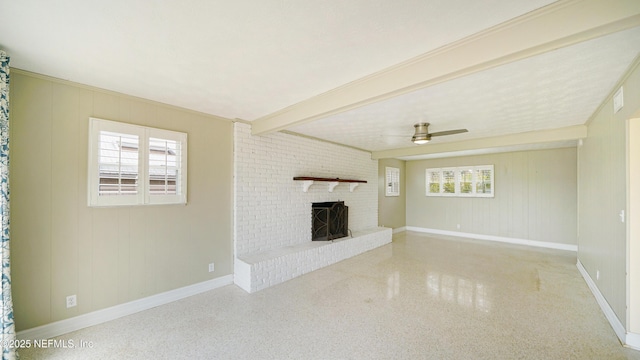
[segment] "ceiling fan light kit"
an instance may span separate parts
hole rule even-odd
[[[412,140],[415,144],[422,145],[427,143],[431,140],[425,139],[417,138],[414,136]]]
[[[468,132],[468,129],[463,129],[451,130],[433,133],[429,133],[428,130],[429,123],[419,123],[414,125],[415,132],[411,139],[413,143],[420,145],[426,144],[430,141],[432,136],[436,136],[451,135],[455,134]]]
[[[416,144],[421,145],[428,143],[431,140],[425,135],[414,135],[412,138],[412,142]]]

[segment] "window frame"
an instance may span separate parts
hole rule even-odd
[[[400,196],[400,169],[393,167],[385,167],[385,196],[390,197],[395,197]]]
[[[456,170],[456,191],[459,196],[473,196],[475,192],[476,179],[475,178],[476,170],[472,167],[461,167]],[[471,174],[471,187],[470,191],[463,192],[463,183],[466,181],[463,181],[463,174],[468,172],[472,173]]]
[[[90,117],[89,122],[88,180],[88,206],[95,207],[130,206],[173,204],[187,204],[187,150],[188,146],[186,133],[167,130],[143,126]],[[138,136],[138,176],[137,193],[133,195],[112,195],[104,196],[99,194],[100,178],[100,138],[101,132],[110,132]],[[180,175],[176,177],[176,194],[166,195],[150,195],[150,153],[149,138],[155,138],[178,142],[180,149],[176,157],[177,167]]]
[[[482,166],[475,166],[473,172],[473,178],[474,176],[473,185],[473,192],[476,197],[495,197],[495,186],[494,188],[495,180],[495,171],[493,165],[484,165]],[[490,184],[490,188],[491,192],[489,193],[478,193],[477,190],[478,183],[477,172],[480,170],[489,170],[491,174]]]
[[[425,195],[428,196],[451,197],[480,197],[491,198],[495,197],[495,176],[494,165],[481,165],[477,166],[464,166],[454,167],[432,168],[427,168],[425,171]],[[490,186],[491,193],[483,193],[477,192],[478,179],[477,172],[490,170],[491,177],[489,186]],[[454,192],[445,192],[445,184],[444,173],[447,172],[454,172]],[[471,172],[471,191],[467,192],[462,192],[462,187],[461,174],[465,172]],[[431,184],[438,184],[439,192],[431,192]],[[438,174],[438,183],[434,182],[431,182],[432,174]]]
[[[426,177],[426,192],[427,196],[435,196],[431,194],[440,194],[442,191],[442,173],[440,168],[433,168],[429,169],[426,169],[425,173]],[[438,188],[438,192],[431,192],[431,185],[433,184],[437,184]],[[437,182],[433,182],[431,181],[432,177],[431,174],[438,174],[438,180]]]
[[[458,186],[458,175],[457,168],[451,167],[445,168],[440,168],[440,196],[455,196],[459,195]],[[448,192],[445,185],[449,183],[445,180],[445,172],[453,172],[453,192]]]

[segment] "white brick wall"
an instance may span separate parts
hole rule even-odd
[[[234,132],[235,196],[234,218],[235,224],[235,257],[303,243],[311,241],[311,202],[344,201],[349,208],[349,227],[353,232],[377,227],[378,192],[377,187],[377,160],[371,160],[370,153],[289,134],[277,133],[260,136],[252,136],[249,124],[236,123]],[[360,184],[353,192],[349,192],[349,184],[341,182],[332,193],[328,192],[328,183],[314,183],[306,194],[302,189],[302,182],[292,180],[296,176],[308,176],[367,180],[368,184]]]
[[[234,265],[234,282],[248,292],[255,292],[340,261],[384,245],[390,243],[392,239],[392,228],[376,228],[354,233],[352,238],[341,238],[333,242],[323,241],[309,242],[277,249],[270,251],[243,256],[236,259]]]

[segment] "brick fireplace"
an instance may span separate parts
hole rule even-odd
[[[283,133],[275,133],[262,136],[252,136],[249,124],[236,123],[234,129],[234,231],[235,278],[238,285],[247,291],[255,291],[382,245],[391,241],[391,230],[377,227],[378,189],[378,161],[371,159],[371,153],[333,144]],[[312,241],[312,217],[310,213],[313,203],[326,203],[339,201],[348,204],[347,229],[352,230],[353,238],[346,237],[330,241]],[[308,176],[366,180],[355,189],[348,182],[332,186],[327,183],[317,182],[306,188],[303,183],[292,179],[299,176]]]

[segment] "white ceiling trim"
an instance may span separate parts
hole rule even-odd
[[[416,156],[421,155],[431,155],[482,149],[500,148],[505,147],[530,145],[544,143],[549,143],[571,141],[582,139],[587,137],[587,125],[577,125],[561,128],[528,132],[462,141],[423,145],[406,148],[372,152],[372,159],[399,158]]]
[[[397,159],[409,161],[455,157],[484,155],[510,152],[554,149],[567,148],[573,148],[578,146],[578,140],[567,140],[569,141],[549,142],[534,144],[518,145],[471,150],[446,152],[435,154],[427,154],[411,156],[400,157]]]
[[[252,122],[252,134],[258,135],[281,130],[403,94],[446,81],[508,63],[640,25],[640,2],[632,0],[618,0],[605,2],[598,0],[561,1],[418,57],[296,104]]]

